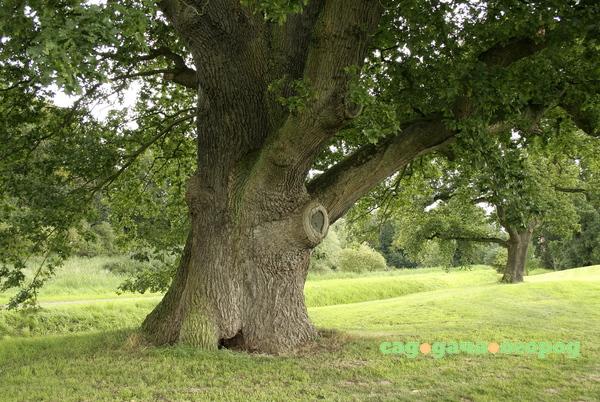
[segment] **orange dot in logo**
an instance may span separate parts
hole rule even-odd
[[[493,354],[496,354],[499,350],[500,349],[499,344],[495,342],[490,342],[488,346],[488,351]]]
[[[430,353],[432,348],[430,344],[428,343],[422,343],[419,349],[421,353],[426,355],[426,354]]]

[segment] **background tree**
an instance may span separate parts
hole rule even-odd
[[[592,1],[396,1],[346,0],[280,1],[121,0],[97,4],[76,0],[57,2],[2,0],[0,4],[3,117],[2,152],[12,156],[0,166],[3,199],[20,211],[29,209],[38,219],[7,216],[9,231],[2,234],[4,286],[23,285],[21,251],[66,255],[61,235],[88,209],[84,195],[110,188],[147,153],[191,137],[198,151],[186,192],[190,229],[176,275],[164,299],[148,317],[142,328],[148,339],[158,344],[180,342],[211,348],[222,345],[266,352],[286,351],[313,338],[317,334],[308,319],[302,293],[311,250],[324,238],[329,224],[340,218],[361,196],[416,158],[445,144],[460,133],[472,135],[475,144],[494,127],[519,116],[534,114],[548,105],[562,104],[578,124],[596,135],[598,5]],[[105,122],[97,122],[90,113],[94,102],[122,94],[133,80],[140,85],[134,108],[116,108]],[[42,129],[52,85],[83,96],[70,110],[55,113],[76,116],[66,120],[51,119],[55,126]],[[24,166],[28,185],[19,184],[14,173]],[[45,169],[28,167],[43,156]],[[21,236],[37,245],[24,251]],[[25,121],[31,121],[35,130],[23,130]]]
[[[562,269],[593,265],[600,263],[600,200],[598,192],[600,186],[598,173],[600,165],[598,156],[592,152],[597,152],[597,148],[591,147],[586,149],[580,149],[585,155],[582,159],[578,159],[581,172],[581,179],[586,185],[585,197],[578,197],[575,201],[575,206],[579,219],[580,229],[571,237],[563,237],[551,231],[542,228],[539,235],[535,240],[536,251],[546,267],[554,269]],[[562,144],[568,148],[573,144]]]
[[[576,210],[579,217],[580,229],[571,237],[565,238],[550,232],[542,229],[539,235],[534,240],[535,249],[545,267],[557,270],[571,268],[594,265],[600,263],[600,208],[592,203],[580,199],[576,204]]]
[[[406,181],[413,180],[408,185],[417,188],[401,193],[396,215],[404,229],[398,240],[415,254],[428,244],[427,240],[438,239],[445,243],[456,240],[470,242],[494,243],[506,248],[508,252],[502,280],[506,282],[519,282],[523,280],[529,247],[535,233],[539,231],[567,240],[580,229],[576,203],[585,199],[584,193],[594,191],[586,178],[590,175],[585,166],[597,160],[598,141],[590,139],[567,124],[562,124],[560,134],[554,133],[552,138],[545,136],[549,130],[554,130],[554,119],[545,118],[539,123],[537,135],[526,136],[514,130],[496,137],[490,136],[485,143],[481,140],[478,154],[469,146],[465,154],[460,144],[453,149],[451,162],[439,157],[430,159],[425,167]]]

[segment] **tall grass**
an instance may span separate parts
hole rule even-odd
[[[38,295],[39,301],[109,298],[119,297],[117,291],[118,287],[123,281],[125,277],[121,275],[117,275],[103,268],[106,264],[118,262],[128,264],[131,260],[125,256],[112,256],[110,257],[74,257],[69,259],[57,269],[53,277],[43,286]],[[0,304],[5,303],[15,291],[8,291],[0,294]],[[27,278],[31,278],[35,261],[25,272]]]

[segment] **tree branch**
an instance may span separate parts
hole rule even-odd
[[[170,60],[174,63],[175,67],[176,68],[164,71],[163,78],[168,81],[171,81],[189,88],[192,89],[197,90],[198,86],[197,71],[187,66],[183,57],[166,47],[161,47],[152,51],[147,55],[142,56],[138,59],[141,61],[154,59],[160,57],[164,57]]]
[[[434,233],[427,237],[427,239],[432,240],[436,238],[447,240],[453,240],[466,241],[488,243],[495,243],[500,245],[504,247],[508,247],[508,240],[496,237],[478,236],[468,236],[438,233]]]
[[[433,119],[414,123],[399,134],[380,144],[364,146],[324,173],[312,180],[307,186],[310,194],[321,202],[328,211],[330,222],[333,222],[343,215],[354,203],[374,186],[397,171],[419,155],[436,149],[448,143],[454,137],[456,133],[446,128],[441,119]]]
[[[282,125],[267,140],[268,146],[263,149],[263,153],[257,170],[268,176],[267,180],[281,185],[284,190],[296,188],[303,183],[316,155],[326,142],[353,117],[349,112],[347,95],[348,85],[351,75],[347,73],[347,68],[353,66],[361,67],[365,61],[371,36],[377,27],[382,10],[380,2],[371,0],[325,0],[318,17],[306,56],[301,82],[307,87],[310,94],[305,107],[289,112]]]
[[[382,144],[382,148],[368,145],[353,154],[328,171],[313,180],[308,186],[310,193],[321,200],[329,211],[331,222],[335,221],[357,200],[379,181],[389,176],[412,160],[416,156],[437,148],[451,139],[458,133],[448,130],[439,119],[428,122],[419,122],[405,130],[398,136]],[[515,39],[505,44],[497,45],[480,54],[479,59],[489,66],[507,67],[513,63],[538,51],[543,48],[544,44],[535,44],[533,40]],[[456,100],[454,106],[454,113],[457,119],[467,118],[473,112],[470,98],[466,96],[459,96]],[[539,105],[529,105],[522,111],[532,120],[539,119],[543,110]],[[490,123],[489,129],[491,133],[504,129],[501,119],[498,118]],[[422,136],[421,141],[414,139],[415,143],[408,145],[401,142],[413,136]],[[519,48],[511,54],[511,45]],[[387,154],[385,163],[378,162]]]
[[[175,64],[173,68],[157,69],[119,75],[112,79],[127,79],[163,74],[163,79],[182,85],[188,88],[196,90],[198,88],[197,71],[187,66],[183,56],[174,52],[168,48],[163,46],[156,49],[151,50],[148,54],[131,57],[127,55],[121,56],[119,52],[113,53],[96,53],[101,57],[109,59],[120,60],[126,58],[132,65],[141,62],[154,60],[158,58],[163,57]]]
[[[169,69],[153,69],[155,70],[150,70],[127,74],[120,75],[113,78],[115,80],[120,80],[144,77],[162,74],[164,79],[184,86],[191,89],[197,90],[198,86],[197,81],[196,71],[192,69],[183,70]]]
[[[534,54],[544,48],[546,45],[545,41],[535,41],[534,39],[527,37],[517,37],[511,39],[504,43],[499,43],[490,48],[479,55],[478,60],[479,60],[489,66],[503,67],[507,67],[519,60]]]
[[[142,145],[132,153],[126,156],[126,162],[111,175],[107,177],[95,186],[92,190],[90,196],[91,197],[96,193],[113,182],[145,151],[164,136],[170,133],[173,128],[184,122],[195,118],[194,114],[188,115],[175,120],[161,130],[153,137]]]
[[[584,188],[570,188],[558,186],[555,186],[555,190],[559,192],[570,193],[583,193],[585,194],[589,192],[589,190]]]
[[[0,92],[6,92],[12,90],[21,86],[22,85],[28,84],[34,80],[31,78],[27,79],[25,79],[17,82],[12,85],[9,86],[4,88],[0,88]]]
[[[271,24],[269,35],[271,57],[276,65],[274,75],[276,78],[287,77],[293,80],[302,78],[307,59],[307,56],[312,40],[314,28],[318,18],[321,15],[325,2],[324,0],[312,0],[306,5],[301,13],[289,15],[284,24]]]
[[[181,70],[190,68],[186,64],[184,58],[180,55],[174,52],[170,49],[164,46],[163,46],[149,52],[147,55],[142,55],[137,59],[141,61],[152,60],[162,56],[170,60],[174,63],[176,68]]]
[[[576,126],[589,135],[595,137],[600,137],[600,113],[596,113],[592,110],[585,110],[583,107],[583,103],[574,99],[570,99],[565,97],[558,105],[567,112]]]

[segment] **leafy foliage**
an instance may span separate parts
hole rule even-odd
[[[543,229],[535,243],[536,248],[536,252],[539,256],[544,266],[555,269],[562,269],[593,265],[600,263],[600,209],[592,198],[591,200],[580,200],[576,203],[576,207],[579,218],[580,228],[572,237],[565,238]]]
[[[0,248],[0,288],[24,287],[17,299],[24,300],[32,296],[61,260],[72,253],[95,254],[101,250],[82,250],[83,242],[72,237],[90,237],[85,233],[74,234],[81,221],[96,222],[100,211],[108,211],[123,245],[125,237],[122,228],[130,232],[125,241],[164,248],[178,249],[187,226],[184,210],[182,182],[193,169],[190,162],[194,162],[192,94],[156,77],[169,69],[170,61],[154,51],[166,47],[178,52],[184,50],[152,0],[92,3],[81,1],[49,2],[5,0],[0,8],[2,43],[0,50],[0,76],[8,86],[1,89],[0,106],[3,116],[0,132]],[[48,255],[32,283],[26,283],[21,272],[29,255]],[[55,107],[52,99],[57,88],[69,94],[81,95],[70,108]],[[119,106],[127,90],[136,87],[138,97],[132,108]],[[108,102],[113,103],[102,121],[94,114],[94,106]],[[162,227],[149,225],[144,216],[163,216]],[[146,80],[131,86],[131,81],[143,76]]]
[[[118,251],[115,243],[116,237],[113,229],[108,222],[101,222],[91,226],[87,221],[82,221],[79,226],[70,228],[68,232],[69,242],[75,255],[82,257],[91,257],[103,255],[113,255]]]
[[[486,137],[475,144],[462,136],[446,155],[438,154],[422,158],[419,164],[415,163],[403,174],[376,189],[367,200],[360,203],[351,214],[364,217],[363,224],[376,217],[391,219],[399,230],[394,236],[394,247],[408,251],[409,256],[424,265],[433,266],[469,265],[483,258],[474,247],[473,242],[505,245],[510,233],[534,227],[547,259],[558,244],[557,239],[568,243],[573,235],[580,231],[580,220],[576,207],[595,193],[598,161],[598,141],[582,134],[558,113],[547,114],[531,132],[513,130]],[[489,263],[498,265],[501,258],[498,253]],[[376,203],[381,203],[374,212],[367,213]]]
[[[338,269],[338,257],[342,249],[340,240],[336,231],[330,230],[326,238],[312,251],[309,269],[312,272],[322,273]]]
[[[338,260],[339,270],[343,272],[354,272],[375,271],[379,271],[387,269],[387,266],[384,257],[366,244],[361,244],[354,248],[345,248],[338,253]]]

